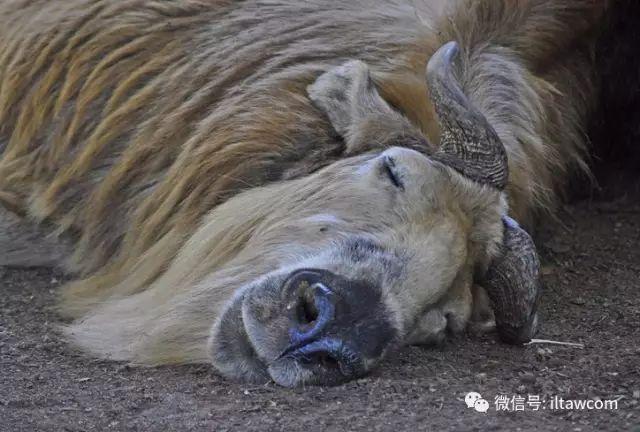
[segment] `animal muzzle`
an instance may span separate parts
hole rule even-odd
[[[306,269],[293,272],[285,281],[284,292],[289,300],[286,307],[289,323],[289,344],[271,366],[273,379],[286,386],[297,385],[301,382],[317,384],[337,384],[364,375],[382,356],[394,340],[397,333],[388,317],[388,312],[382,301],[380,289],[373,283],[361,280],[351,280],[326,270],[314,269]]]

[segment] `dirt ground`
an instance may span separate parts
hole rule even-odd
[[[615,201],[587,200],[568,206],[559,216],[565,226],[558,224],[544,228],[539,240],[544,261],[545,289],[541,311],[544,321],[540,338],[582,343],[584,348],[551,345],[507,346],[496,341],[494,335],[462,336],[437,349],[408,348],[387,361],[372,376],[337,387],[285,389],[273,385],[255,386],[230,383],[216,376],[209,366],[144,369],[90,359],[73,352],[56,333],[57,318],[51,307],[62,276],[45,269],[0,269],[0,431],[84,431],[95,430],[138,431],[190,431],[353,430],[564,431],[640,431],[640,192],[628,191]],[[618,410],[551,410],[548,401],[555,396],[567,399],[617,399]],[[527,403],[524,411],[496,412],[495,396],[538,395],[548,404],[536,411]],[[480,413],[465,406],[464,395],[476,390],[491,404],[488,413]]]

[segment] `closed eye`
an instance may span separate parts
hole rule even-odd
[[[399,189],[404,190],[404,185],[396,169],[396,163],[394,158],[389,156],[384,155],[383,158],[382,169],[382,173],[388,177],[388,178],[395,187]]]

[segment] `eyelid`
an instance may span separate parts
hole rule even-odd
[[[383,175],[386,175],[394,186],[400,190],[404,190],[404,184],[397,171],[395,168],[396,167],[396,163],[394,158],[385,154],[382,159],[382,165],[381,167]]]

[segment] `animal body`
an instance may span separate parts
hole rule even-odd
[[[60,312],[74,320],[63,331],[74,345],[98,357],[147,364],[210,362],[226,377],[256,381],[273,380],[283,385],[338,382],[367,373],[391,350],[408,343],[438,343],[447,332],[461,332],[491,298],[499,335],[509,343],[528,341],[537,328],[538,265],[531,239],[519,225],[531,228],[538,214],[551,209],[562,185],[573,170],[583,168],[586,149],[583,127],[595,100],[592,47],[603,3],[588,0],[344,1],[104,0],[20,0],[0,4],[0,232],[0,265],[59,265],[75,278],[61,292]]]

